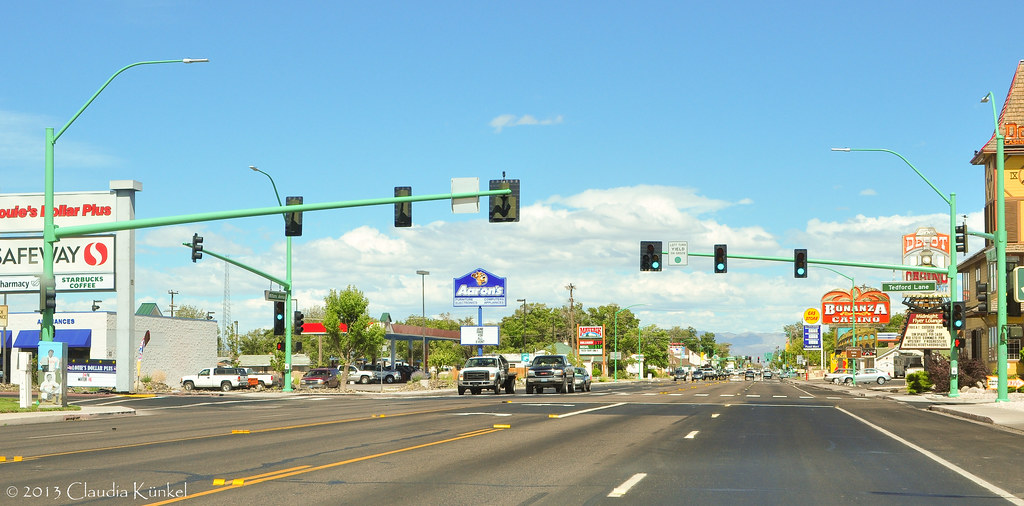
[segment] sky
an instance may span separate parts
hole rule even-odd
[[[20,2],[6,4],[0,32],[5,64],[0,76],[0,193],[40,193],[43,188],[44,129],[61,127],[116,70],[138,61],[209,57],[210,63],[137,66],[118,76],[67,130],[55,145],[55,187],[58,192],[107,190],[111,180],[132,179],[144,184],[135,204],[137,218],[267,207],[277,202],[268,177],[248,169],[254,165],[272,176],[281,196],[302,195],[306,204],[391,197],[395,186],[411,186],[415,195],[449,193],[452,177],[521,180],[521,222],[488,224],[487,214],[453,214],[447,201],[415,203],[412,228],[395,229],[391,205],[305,213],[303,235],[293,240],[293,280],[299,309],[321,304],[327,292],[353,286],[367,295],[370,315],[477,317],[477,309],[452,307],[453,280],[479,268],[507,278],[509,307],[483,309],[485,325],[515,312],[518,299],[559,308],[572,299],[588,308],[612,303],[632,307],[643,325],[692,327],[727,337],[740,354],[758,354],[783,344],[782,330],[831,289],[850,287],[847,277],[811,265],[807,279],[794,279],[790,263],[731,259],[727,274],[714,274],[710,258],[691,256],[687,266],[639,273],[639,240],[686,241],[690,252],[711,253],[715,244],[726,244],[732,254],[791,257],[795,248],[806,248],[811,259],[901,264],[901,237],[927,225],[948,233],[947,194],[956,193],[958,220],[981,230],[985,176],[969,159],[993,134],[992,106],[978,101],[991,90],[1000,108],[1019,59],[1014,19],[961,2],[692,2],[688,1],[414,2],[116,1],[50,3]],[[136,304],[155,301],[166,315],[170,301],[202,308],[224,321],[225,263],[208,256],[193,264],[183,243],[200,234],[206,248],[282,278],[285,274],[283,226],[279,215],[140,230],[136,248]],[[233,266],[228,269],[231,318],[242,332],[272,325],[272,307],[262,294],[276,285]],[[60,293],[58,310],[87,311],[97,298],[103,310],[114,308],[116,293]],[[867,287],[902,276],[891,270],[844,267],[835,269]],[[890,154],[832,152],[830,147],[887,148],[903,154],[939,191]],[[10,295],[10,312],[36,310],[38,295]],[[972,237],[969,254],[983,246]]]

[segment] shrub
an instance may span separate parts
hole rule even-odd
[[[592,371],[591,372],[592,377],[596,378],[602,376],[602,371],[600,367],[594,367]]]
[[[933,354],[931,361],[927,364],[926,369],[929,380],[932,384],[935,392],[943,393],[949,391],[950,371],[950,363],[944,356]]]
[[[426,375],[421,371],[415,371],[411,376],[410,381],[414,381],[417,382],[423,379],[426,379]]]
[[[906,375],[906,384],[909,393],[916,394],[922,393],[930,389],[933,384],[929,377],[927,372],[923,371],[919,371]]]
[[[986,363],[977,359],[958,360],[958,367],[959,371],[958,384],[961,387],[967,386],[971,387],[980,382],[984,386],[987,381],[987,377],[990,373]]]

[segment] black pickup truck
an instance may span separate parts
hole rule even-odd
[[[571,393],[575,391],[575,375],[573,366],[566,355],[537,355],[527,371],[526,388],[527,393],[541,393],[544,388],[553,388],[559,393]]]

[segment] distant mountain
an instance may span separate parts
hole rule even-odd
[[[777,348],[784,349],[786,339],[785,332],[758,333],[752,332],[741,333],[715,332],[715,338],[716,342],[723,343],[730,343],[733,355],[740,356],[763,357],[764,353],[774,352]]]

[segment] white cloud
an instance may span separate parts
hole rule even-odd
[[[869,189],[864,189],[859,192],[859,195],[864,196],[873,196],[877,195],[877,192],[873,189],[867,188]]]
[[[510,114],[504,114],[496,117],[490,121],[489,126],[495,129],[495,133],[500,133],[505,128],[517,126],[544,125],[550,125],[562,123],[563,119],[561,115],[542,120],[537,120],[534,116],[527,114],[522,116],[518,116]]]

